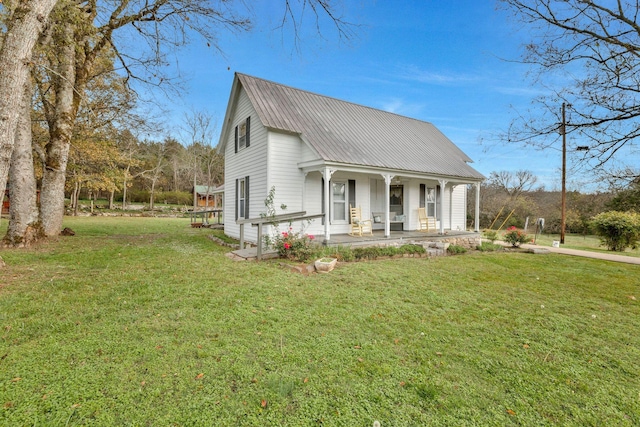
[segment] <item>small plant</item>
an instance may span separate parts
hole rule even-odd
[[[355,260],[354,256],[353,251],[350,247],[346,246],[335,246],[337,247],[324,248],[321,253],[321,256],[335,258],[343,262],[351,262]]]
[[[314,235],[305,234],[302,230],[297,232],[293,231],[293,227],[290,225],[287,231],[282,232],[278,234],[277,227],[274,236],[265,236],[265,240],[269,246],[278,251],[280,256],[287,259],[301,262],[309,260],[315,252]]]
[[[492,242],[482,242],[480,245],[476,246],[476,250],[483,252],[492,252],[501,250],[504,248],[500,245]]]
[[[488,240],[493,244],[497,239],[498,241],[498,232],[495,230],[485,230],[484,233],[484,237]]]
[[[414,244],[406,244],[399,247],[402,251],[402,253],[411,254],[421,254],[426,253],[426,249],[423,246]]]
[[[600,238],[602,243],[611,251],[623,251],[630,246],[633,250],[637,248],[640,240],[640,214],[629,212],[610,211],[599,214],[593,218],[591,222],[596,233]]]
[[[508,243],[509,243],[514,247],[518,247],[522,244],[531,242],[532,241],[531,237],[526,234],[523,230],[518,229],[514,226],[512,226],[507,229],[505,235],[504,233],[503,240]]]
[[[267,212],[261,215],[261,217],[271,219],[272,231],[273,235],[268,235],[264,236],[264,241],[267,246],[276,250],[281,257],[291,260],[303,262],[308,260],[317,252],[316,246],[313,242],[315,236],[304,233],[304,227],[299,231],[294,231],[290,221],[287,231],[280,232],[278,222],[275,220],[276,212],[274,205],[275,193],[275,187],[272,187],[267,197],[264,202]],[[281,204],[281,210],[286,211],[286,205]]]
[[[447,247],[447,252],[452,255],[454,255],[463,254],[467,252],[467,248],[464,247],[459,245],[449,245],[448,249]]]

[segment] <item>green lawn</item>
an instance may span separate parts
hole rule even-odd
[[[613,253],[607,250],[606,246],[601,245],[600,239],[596,236],[591,235],[567,234],[565,236],[565,242],[561,247],[572,249],[585,250],[594,252]],[[543,246],[552,246],[553,241],[560,241],[560,234],[539,234],[536,239],[536,244]],[[629,248],[623,252],[612,252],[618,255],[622,255],[640,257],[640,248],[634,249]],[[533,238],[534,234],[530,234]]]
[[[65,220],[78,234],[28,250],[3,250],[0,254],[7,264],[0,272],[0,425],[13,425],[286,426],[371,426],[376,419],[384,426],[467,426],[504,425],[640,426],[640,274],[637,266],[551,254],[477,253],[431,259],[413,258],[342,264],[329,274],[302,276],[281,267],[278,262],[234,262],[225,257],[226,250],[205,237],[212,231],[190,228],[188,219],[85,217]]]

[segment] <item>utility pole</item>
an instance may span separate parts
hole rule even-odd
[[[560,131],[561,129],[562,141],[562,166],[561,189],[561,220],[560,241],[561,245],[565,243],[565,236],[566,214],[566,127],[565,104],[563,101],[562,106],[562,121]]]

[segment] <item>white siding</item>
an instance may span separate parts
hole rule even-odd
[[[239,238],[239,226],[235,221],[236,180],[249,176],[249,217],[258,217],[260,212],[264,212],[264,202],[267,192],[267,132],[243,89],[241,88],[236,108],[232,115],[230,131],[226,142],[225,157],[225,200],[224,204],[225,234],[235,238]],[[250,146],[235,153],[235,126],[250,116]],[[257,234],[257,228],[245,225],[245,240],[255,242]]]
[[[287,207],[286,212],[295,212],[303,210],[303,202],[302,198],[304,181],[304,175],[297,165],[300,160],[303,144],[299,137],[292,135],[280,134],[282,133],[269,132],[268,137],[268,189],[275,186],[275,199],[274,204],[278,213],[284,213],[280,211],[280,206],[284,203]]]
[[[306,162],[314,160],[320,160],[320,158],[316,152],[305,143],[302,143],[301,149],[301,153],[298,161],[301,162]]]
[[[467,187],[464,183],[455,187],[452,196],[452,204],[453,212],[451,230],[459,230],[463,231],[466,230],[466,195]]]
[[[304,197],[305,183],[305,175],[298,167],[303,152],[309,150],[298,136],[270,131],[268,135],[268,163],[267,192],[273,187],[275,191],[274,206],[277,214],[305,211],[309,214],[320,213],[321,210],[311,212],[305,205]],[[308,234],[318,234],[313,227],[309,227],[306,222],[295,222],[291,225],[295,232],[303,231]],[[289,224],[284,222],[278,226],[278,232],[283,231]],[[265,230],[265,234],[274,232],[269,225]],[[282,204],[286,205],[286,210],[281,209]],[[264,203],[260,212],[265,212]],[[266,194],[261,198],[264,200]]]
[[[318,214],[322,213],[322,175],[318,172],[311,172],[306,176],[304,194],[304,209],[308,215]],[[313,220],[307,229],[307,233],[320,236],[324,235],[324,226],[321,218],[317,219]]]

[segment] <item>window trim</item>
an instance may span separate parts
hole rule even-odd
[[[348,224],[349,220],[348,210],[347,205],[349,201],[349,183],[346,179],[344,180],[331,180],[330,183],[331,187],[330,196],[330,218],[331,224]],[[344,198],[340,200],[336,201],[334,198],[334,185],[338,184],[343,185],[345,190]],[[344,205],[344,218],[340,219],[336,219],[336,202]]]
[[[437,218],[437,205],[438,207],[437,198],[437,187],[425,187],[425,211],[428,217],[432,217]],[[430,192],[431,189],[433,198],[428,197]]]
[[[235,125],[235,153],[236,153],[249,147],[250,145],[250,116]],[[244,130],[244,134],[240,133]]]
[[[249,219],[249,175],[241,178],[236,179],[236,189],[235,202],[236,219]]]

